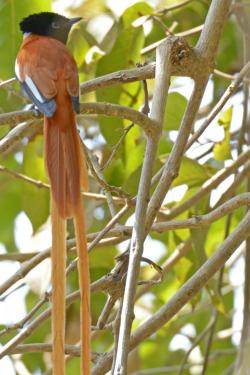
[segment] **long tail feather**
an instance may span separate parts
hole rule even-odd
[[[65,236],[66,232],[65,223],[65,219],[60,216],[58,209],[54,201],[53,197],[51,197],[51,207],[52,229],[52,250],[51,254],[52,264],[52,334],[52,341],[53,351],[52,355],[53,367],[53,375],[64,375],[65,373],[64,367],[65,367],[64,355],[65,339],[65,267],[66,249]]]
[[[86,188],[88,184],[84,161],[74,117],[68,126],[58,126],[64,121],[57,118],[45,119],[45,125],[44,129],[45,139],[45,145],[46,165],[51,184],[52,198],[53,205],[52,214],[52,230],[54,241],[53,246],[52,269],[60,258],[60,270],[65,270],[65,254],[63,261],[60,257],[62,256],[61,252],[65,253],[65,222],[67,217],[73,217],[74,221],[78,255],[79,282],[81,297],[80,317],[81,333],[81,371],[82,375],[90,375],[91,352],[90,351],[90,328],[91,324],[90,311],[90,287],[88,257],[83,206],[81,194],[81,187]],[[61,337],[61,332],[65,333],[65,313],[60,312],[60,318],[61,322],[56,325],[56,320],[60,320],[55,315],[58,310],[54,307],[54,314],[52,327],[54,332],[53,351],[61,353],[54,356],[54,361],[61,364],[62,360],[58,358],[62,353],[62,346],[64,349],[64,342]],[[57,283],[62,286],[62,273],[60,278],[58,274],[52,281],[55,291],[55,302],[57,307],[59,297],[56,297],[57,293]],[[52,375],[64,375],[64,372],[56,372],[54,370]],[[65,311],[65,301],[60,307]],[[65,284],[64,287],[63,297],[65,294]],[[60,300],[62,299],[62,295],[60,295]],[[65,276],[63,272],[64,281]]]
[[[91,355],[90,350],[91,334],[90,329],[91,325],[90,310],[90,282],[89,273],[88,254],[86,244],[86,239],[84,218],[83,205],[79,204],[76,209],[74,217],[74,221],[76,236],[78,255],[78,263],[79,281],[81,296],[80,316],[81,338],[81,373],[85,375],[90,375],[90,371]]]
[[[65,162],[67,173],[69,176],[69,187],[71,203],[72,215],[74,219],[74,223],[77,246],[78,258],[79,283],[81,296],[80,301],[80,322],[81,344],[81,373],[84,375],[90,375],[90,364],[91,360],[90,347],[90,327],[91,323],[90,318],[90,290],[89,267],[88,260],[87,243],[85,231],[85,224],[83,204],[81,193],[81,185],[85,188],[87,187],[86,170],[85,172],[86,167],[83,160],[83,155],[80,146],[79,136],[77,132],[76,126],[70,128],[67,132],[62,135],[63,145],[65,152]]]

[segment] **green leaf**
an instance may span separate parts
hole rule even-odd
[[[80,362],[79,358],[75,358],[74,357],[70,358],[66,363],[66,367],[67,373],[68,375],[72,375],[79,374],[81,370],[80,369]]]
[[[86,15],[86,18],[89,19],[99,15],[100,13],[104,13],[107,9],[106,4],[106,0],[84,0],[86,1],[70,2],[67,6],[67,10],[71,10],[75,13],[73,14],[82,15]]]
[[[103,246],[100,250],[96,250],[90,253],[90,265],[91,269],[98,268],[105,268],[109,270],[114,266],[114,259],[117,254],[117,250],[113,247],[109,247],[105,248]],[[102,255],[106,254],[105,255],[105,256]]]
[[[10,1],[2,1],[0,5],[0,15],[1,19],[0,30],[0,43],[1,53],[0,76],[2,78],[11,78],[14,74],[14,67],[16,55],[19,48],[22,40],[22,36],[21,32],[19,28],[19,22],[26,16],[30,14],[39,12],[44,11],[51,11],[51,0],[45,0],[41,1],[37,0],[29,1],[31,0],[12,0]]]
[[[104,175],[107,182],[111,185],[120,186],[122,185],[124,181],[125,171],[124,165],[121,159],[120,158],[115,160],[114,160],[110,166],[106,169]]]
[[[169,154],[171,150],[173,145],[172,142],[171,142],[166,139],[162,137],[161,138],[159,142],[157,153],[158,156],[163,155]]]
[[[22,183],[20,180],[15,180],[11,177],[1,172],[0,177],[0,213],[1,211],[0,220],[0,241],[6,246],[7,250],[11,251],[15,251],[14,234],[14,220],[17,215],[21,210]],[[1,161],[1,164],[12,170],[18,170],[20,167],[12,155],[7,158]]]
[[[220,218],[222,219],[217,220],[210,225],[209,228],[206,244],[206,252],[208,256],[211,256],[220,244],[224,241],[225,237],[226,223],[227,218],[225,217]]]
[[[2,138],[9,132],[10,128],[10,126],[8,125],[4,125],[6,126],[1,126],[0,129],[0,138]]]
[[[138,168],[142,165],[143,157],[144,155],[145,145],[142,143],[138,145],[138,146],[131,150],[130,154],[128,156],[126,164],[126,177],[127,177],[131,174]]]
[[[141,174],[141,168],[139,167],[125,180],[125,182],[122,187],[123,187],[124,191],[125,191],[132,195],[132,196],[136,194],[138,190],[138,187]]]
[[[230,128],[230,124],[232,119],[233,110],[232,106],[227,109],[227,110],[222,113],[218,120],[219,125],[221,125],[226,129]]]
[[[32,374],[36,372],[38,368],[39,368],[43,374],[45,371],[45,366],[43,353],[39,352],[35,353],[30,352],[23,355],[22,359],[24,363]],[[50,331],[51,333],[50,321],[46,320],[40,328],[33,331],[30,337],[27,338],[27,343],[41,342],[45,342],[48,335]],[[31,310],[37,302],[37,295],[30,291],[28,292],[25,298],[26,303],[27,311]],[[40,306],[39,314],[47,308],[47,303],[46,305]]]
[[[208,179],[216,172],[215,168],[210,167],[212,166],[203,165],[199,164],[196,160],[191,159],[185,156],[182,160],[178,176],[174,181],[172,185],[171,186],[173,187],[178,186],[183,184],[187,184],[190,187],[198,186],[202,184]],[[168,155],[162,155],[161,157],[160,155],[160,160],[165,163],[166,159],[167,159]]]
[[[189,271],[192,266],[192,262],[187,258],[186,257],[182,257],[177,263],[174,268],[176,274],[181,284],[182,284],[185,282]]]
[[[47,218],[49,214],[49,191],[46,189],[40,189],[27,183],[23,185],[22,201],[23,203],[23,208],[27,215],[30,219],[32,223],[34,231],[36,230],[44,223]],[[24,151],[23,168],[24,174],[25,174],[39,181],[46,181],[47,179],[45,170],[44,166],[43,149],[43,136],[38,136],[26,146]]]
[[[205,252],[205,246],[207,235],[208,229],[206,228],[201,228],[197,229],[192,229],[190,230],[193,244],[195,253],[195,267],[196,271],[207,259],[207,256]]]
[[[219,125],[223,126],[224,130],[224,138],[222,141],[218,142],[214,145],[213,151],[215,160],[224,160],[231,159],[232,157],[231,153],[230,140],[230,128],[232,117],[233,110],[230,106],[226,111],[224,111],[220,117],[219,116],[218,123]]]
[[[141,131],[139,127],[134,126],[127,134],[124,142],[125,160],[125,173],[126,173],[125,177],[126,179],[142,165],[143,157],[144,157],[145,143],[141,136]]]
[[[230,146],[230,136],[229,132],[225,132],[225,134],[224,139],[220,142],[216,143],[213,149],[214,157],[215,160],[227,160],[232,158]]]
[[[187,104],[187,102],[186,98],[182,95],[176,92],[173,92],[168,95],[166,109],[164,119],[164,129],[169,130],[167,131],[174,130],[178,130],[180,126],[181,121]]]
[[[0,49],[1,53],[0,74],[0,79],[8,79],[14,76],[14,69],[16,56],[22,41],[22,34],[19,28],[19,22],[26,16],[30,14],[42,11],[47,11],[51,9],[51,0],[45,0],[41,1],[35,0],[32,1],[28,0],[21,1],[17,0],[6,1],[8,0],[2,0],[0,3]],[[0,90],[0,111],[12,111],[23,105],[23,101],[16,95],[14,95],[9,91],[7,86]],[[13,84],[10,86],[14,89],[16,88],[18,94],[20,90],[18,84]]]
[[[218,289],[218,285],[217,280],[213,279],[212,279],[208,282],[207,289],[208,291],[213,304],[217,310],[219,312],[225,315],[226,313],[225,307],[224,305],[222,296],[219,294]]]
[[[162,303],[166,303],[176,292],[180,287],[180,285],[181,285],[179,281],[174,273],[172,273],[164,277],[164,282],[158,286],[155,286],[155,290],[160,291],[157,293],[159,300],[158,302],[157,300],[157,304],[159,308],[162,306]]]
[[[225,23],[224,29],[222,35],[219,45],[218,53],[216,59],[218,68],[224,71],[230,71],[233,67],[234,62],[237,57],[241,54],[243,49],[242,38],[242,31],[232,19],[228,19]],[[227,47],[230,45],[230,48]]]
[[[141,15],[148,14],[153,10],[147,3],[142,2],[129,7],[124,13],[118,23],[118,36],[110,53],[100,59],[97,65],[97,76],[99,76],[122,69],[135,67],[136,63],[140,60],[140,51],[144,43],[144,37],[143,28],[141,27],[136,28],[132,26],[132,22]],[[102,101],[122,104],[131,106],[131,98],[138,90],[140,83],[133,83],[128,85],[112,87],[112,90],[108,88],[101,89],[97,91],[97,100]],[[119,140],[120,136],[117,129],[123,129],[123,120],[119,119],[107,118],[100,117],[100,125],[102,133],[108,144],[114,145]]]
[[[100,44],[100,46],[101,50],[107,52],[105,53],[109,53],[112,49],[115,42],[117,38],[117,34],[119,29],[119,24],[118,26],[117,22],[114,22],[112,26],[107,33]]]
[[[83,64],[86,54],[89,48],[89,44],[84,36],[82,28],[80,25],[76,25],[72,30],[69,36],[67,45],[76,62],[79,67]]]

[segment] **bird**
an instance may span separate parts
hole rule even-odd
[[[21,86],[22,91],[30,98],[36,110],[44,115],[44,144],[45,164],[51,187],[51,194],[50,205],[52,225],[52,249],[51,253],[52,267],[52,315],[51,319],[52,331],[52,365],[53,375],[65,375],[65,322],[66,256],[66,223],[68,218],[73,218],[77,245],[80,294],[81,302],[80,306],[81,370],[81,375],[90,375],[91,358],[90,345],[90,329],[91,325],[90,308],[90,282],[84,211],[81,190],[88,190],[88,174],[76,122],[76,114],[80,112],[79,95],[79,80],[77,66],[66,45],[69,33],[73,25],[80,21],[82,17],[68,18],[56,13],[48,12],[42,12],[27,16],[20,23],[20,29],[23,34],[23,40],[16,58],[15,67],[15,75]]]

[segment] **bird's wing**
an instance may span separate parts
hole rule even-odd
[[[79,93],[79,80],[77,67],[73,59],[74,64],[70,60],[66,66],[66,72],[65,76],[66,80],[67,90],[71,97],[72,101],[73,107],[76,113],[80,113]]]
[[[29,36],[24,41],[16,60],[15,69],[15,73],[23,89],[38,109],[41,112],[47,117],[52,117],[56,110],[56,103],[55,98],[58,92],[58,87],[57,83],[59,79],[59,74],[63,74],[66,88],[72,100],[73,107],[75,112],[79,113],[79,85],[77,67],[74,60],[69,54],[65,45],[51,38],[47,38],[36,36]]]

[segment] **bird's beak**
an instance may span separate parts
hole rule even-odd
[[[69,19],[69,22],[71,26],[80,21],[81,19],[82,21],[82,17],[76,17]]]

